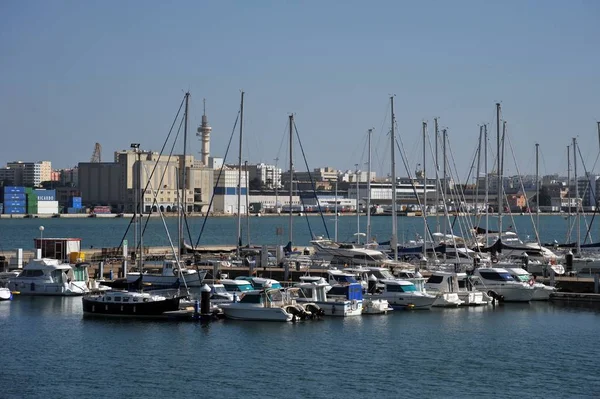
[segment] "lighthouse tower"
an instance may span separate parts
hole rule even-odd
[[[197,130],[197,136],[202,138],[202,149],[201,151],[202,161],[205,166],[208,166],[209,162],[210,148],[210,134],[212,130],[208,123],[206,113],[206,99],[203,100],[204,108],[201,126]]]

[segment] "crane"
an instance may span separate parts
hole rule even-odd
[[[95,143],[94,151],[92,155],[91,160],[90,162],[95,163],[100,163],[101,161],[101,152],[102,148],[100,144],[101,143]]]

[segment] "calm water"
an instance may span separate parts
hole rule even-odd
[[[547,303],[430,311],[399,311],[390,315],[316,321],[293,324],[261,322],[218,321],[209,324],[82,318],[81,298],[22,298],[0,304],[0,329],[4,341],[3,366],[0,372],[0,398],[156,397],[169,398],[232,397],[255,398],[354,398],[445,397],[599,397],[600,391],[598,332],[600,328],[600,311],[559,307]]]
[[[118,247],[129,223],[129,219],[117,218],[104,219],[85,218],[83,219],[0,219],[0,252],[16,248],[33,249],[33,239],[40,236],[39,226],[44,225],[43,237],[74,237],[82,239],[82,248],[97,247]],[[250,244],[286,244],[288,240],[288,216],[250,217]],[[302,246],[309,244],[311,234],[334,237],[335,233],[334,215],[326,215],[324,224],[321,217],[317,216],[304,217],[294,216],[293,239],[295,245]],[[228,244],[235,245],[237,234],[237,219],[233,217],[209,218],[200,240],[200,244]],[[566,242],[567,223],[564,217],[558,216],[541,216],[540,221],[540,235],[543,242]],[[399,217],[398,222],[398,236],[401,243],[423,235],[423,220],[417,217]],[[143,237],[146,245],[170,245],[160,218],[152,218]],[[505,217],[504,227],[512,226],[523,240],[536,238],[530,216]],[[344,216],[339,218],[338,229],[338,237],[340,241],[353,241],[358,228],[356,216]],[[391,217],[372,217],[372,233],[379,242],[389,240],[391,235]],[[188,224],[189,236],[186,232],[186,240],[196,243],[200,234],[203,218],[190,218]],[[167,225],[172,238],[177,241],[177,218],[167,218]],[[465,228],[459,219],[454,225],[454,232],[458,235],[465,235]],[[248,241],[247,222],[242,220],[242,240],[245,245]],[[361,233],[365,231],[367,217],[361,217],[360,224]],[[497,228],[497,217],[490,217],[490,229]],[[599,225],[592,232],[592,238],[600,239]],[[133,230],[131,229],[126,237],[131,244],[134,240]],[[436,218],[432,216],[429,220],[431,228],[435,231]],[[582,223],[582,234],[585,235],[585,223]],[[478,224],[485,227],[485,219]],[[443,231],[443,221],[439,222]],[[572,237],[575,241],[575,232]]]

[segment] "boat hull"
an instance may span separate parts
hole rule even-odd
[[[0,301],[12,300],[12,295],[11,291],[7,288],[0,288]]]
[[[432,306],[435,307],[458,307],[464,303],[459,297],[458,293],[450,293],[442,293],[438,294],[436,299]]]
[[[533,287],[529,288],[525,287],[498,286],[497,286],[488,286],[488,292],[493,291],[498,294],[503,296],[505,302],[528,302],[532,300],[535,291]]]
[[[164,312],[179,310],[180,297],[170,298],[156,301],[129,303],[109,303],[99,300],[100,296],[82,297],[84,314],[89,315],[115,316],[128,317],[156,317],[163,316]]]
[[[389,294],[384,293],[373,296],[373,299],[385,299],[393,309],[404,309],[427,310],[432,307],[437,298],[435,296],[427,295],[411,295],[407,293]]]
[[[550,296],[555,290],[553,287],[546,286],[542,284],[535,284],[534,287],[534,292],[533,296],[531,300],[536,301],[544,301],[549,300]]]
[[[82,282],[60,283],[33,282],[31,281],[21,281],[17,279],[12,279],[7,287],[12,291],[18,291],[20,295],[35,296],[81,296],[89,292],[87,286]]]
[[[238,303],[231,303],[233,304],[222,305],[221,307],[226,318],[235,320],[258,321],[269,321],[290,322],[293,318],[293,314],[286,312],[283,308],[273,307],[275,308],[253,307],[242,307],[234,306]]]
[[[323,311],[323,315],[328,316],[340,317],[359,316],[363,313],[363,301],[359,300],[331,301],[323,301],[303,300],[299,298],[297,301],[299,303],[313,303],[319,306]]]

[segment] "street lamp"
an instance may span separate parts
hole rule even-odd
[[[44,226],[39,226],[40,236],[40,244],[41,254],[41,258],[43,258],[43,236]]]

